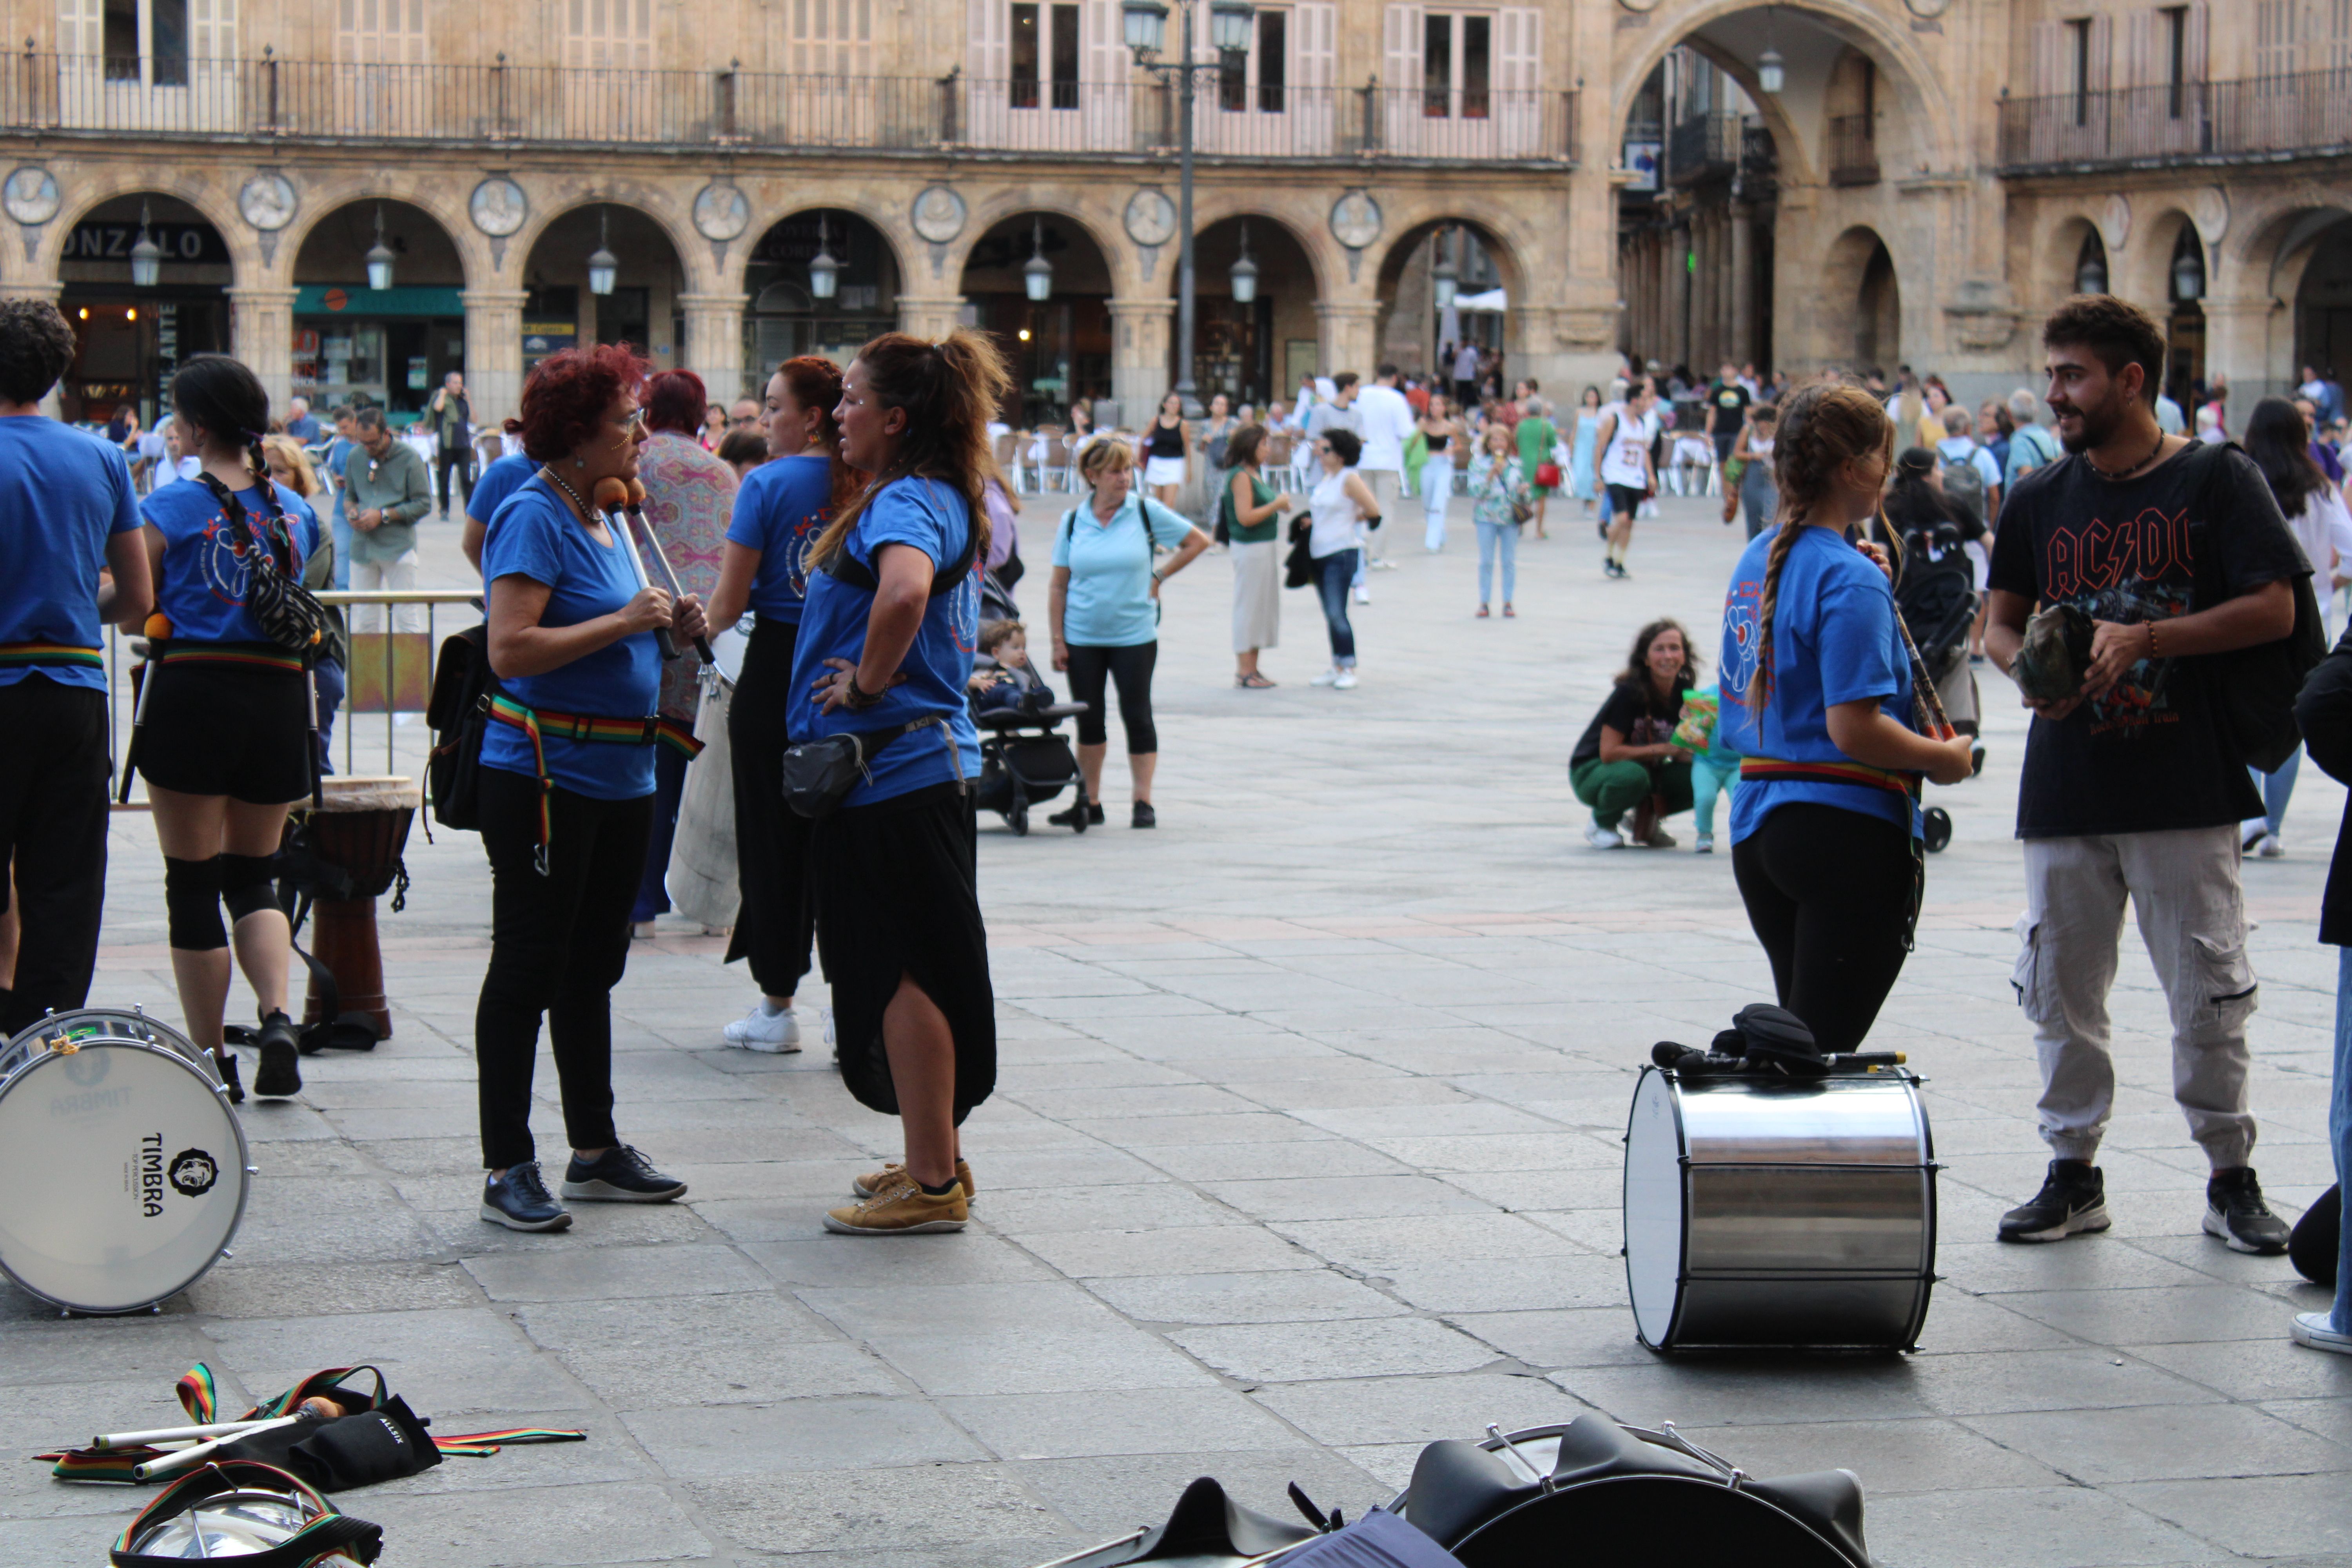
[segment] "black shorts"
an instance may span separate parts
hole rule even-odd
[[[296,802],[310,794],[312,757],[305,674],[194,662],[149,667],[152,689],[144,701],[145,718],[136,735],[135,770],[155,787],[194,795],[225,796],[257,805]]]
[[[1612,483],[1605,486],[1611,515],[1632,516],[1646,493],[1643,489]]]

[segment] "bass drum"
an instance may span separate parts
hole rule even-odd
[[[1628,1287],[1640,1341],[1654,1350],[1708,1346],[1912,1349],[1923,1326],[1934,1279],[1936,1193],[1931,1133],[1914,1075],[1896,1069],[1798,1079],[1746,1075],[1696,1076],[1645,1066],[1634,1097],[1626,1142],[1623,1216]]]
[[[47,1017],[0,1047],[0,1188],[10,1199],[0,1210],[0,1271],[37,1298],[69,1310],[96,1314],[128,1312],[156,1305],[195,1282],[219,1260],[242,1219],[250,1175],[247,1139],[206,1055],[178,1033],[136,1011],[89,1009]]]

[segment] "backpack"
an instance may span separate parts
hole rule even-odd
[[[483,744],[488,727],[487,699],[499,689],[487,656],[487,624],[455,633],[444,640],[436,659],[426,719],[436,739],[427,760],[427,794],[434,818],[445,826],[467,830],[479,830],[478,784]]]
[[[2294,581],[2294,619],[2292,632],[2279,640],[2204,658],[2204,670],[2224,742],[2244,764],[2265,773],[2277,770],[2294,754],[2302,739],[2294,707],[2306,679],[2328,654],[2324,619],[2313,585],[2308,561]],[[2196,569],[2196,606],[2201,610],[2229,598],[2205,542],[2213,512],[2210,501],[2228,468],[2226,453],[2243,451],[2234,441],[2204,445],[2206,468],[2197,486],[2199,520],[2190,525],[2190,540]]]
[[[1986,489],[1981,474],[1976,467],[1973,458],[1978,447],[1972,446],[1967,454],[1942,461],[1939,473],[1947,500],[1969,512],[1979,524],[1986,521]]]

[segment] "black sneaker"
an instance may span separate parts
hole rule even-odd
[[[1079,823],[1081,811],[1085,813],[1084,820],[1089,825],[1100,825],[1106,821],[1103,806],[1095,803],[1076,804],[1061,812],[1051,815],[1047,819],[1053,825],[1064,826],[1075,826]]]
[[[1997,1236],[2003,1242],[2045,1242],[2060,1240],[2074,1234],[2106,1230],[2113,1223],[2105,1205],[2103,1172],[2084,1161],[2052,1160],[2043,1186],[2034,1199],[2003,1215]]]
[[[288,1015],[281,1010],[266,1015],[255,1039],[260,1053],[253,1093],[261,1098],[288,1098],[299,1093],[303,1086],[299,1069],[298,1034]]]
[[[1147,802],[1135,802],[1132,806],[1131,827],[1139,829],[1156,827],[1156,816],[1152,805]]]
[[[215,1054],[214,1061],[231,1104],[242,1104],[246,1099],[246,1092],[240,1079],[239,1060],[233,1052],[223,1051]]]
[[[2286,1252],[2292,1232],[2287,1224],[2270,1210],[2263,1198],[2254,1170],[2250,1165],[2215,1171],[2208,1182],[2208,1209],[2201,1226],[2206,1234],[2222,1239],[2232,1250],[2261,1255],[2278,1255]]]
[[[548,1193],[539,1163],[533,1160],[510,1167],[504,1175],[487,1178],[479,1215],[482,1220],[519,1231],[547,1232],[568,1228],[572,1215]]]
[[[592,1162],[572,1157],[561,1190],[564,1197],[580,1200],[649,1203],[667,1202],[686,1193],[687,1184],[659,1173],[641,1152],[627,1145],[615,1145]]]

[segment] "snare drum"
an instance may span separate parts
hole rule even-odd
[[[0,1047],[0,1188],[10,1199],[0,1210],[0,1269],[27,1291],[59,1307],[88,1313],[126,1312],[155,1305],[192,1285],[222,1258],[241,1220],[250,1176],[246,1139],[207,1056],[177,1032],[137,1012],[89,1009],[47,1017]]]
[[[1737,1345],[1912,1349],[1925,1320],[1934,1277],[1936,1190],[1931,1135],[1914,1075],[1895,1069],[1801,1080],[1746,1075],[1693,1076],[1645,1066],[1634,1097],[1626,1143],[1623,1212],[1627,1275],[1638,1336],[1654,1350]]]

